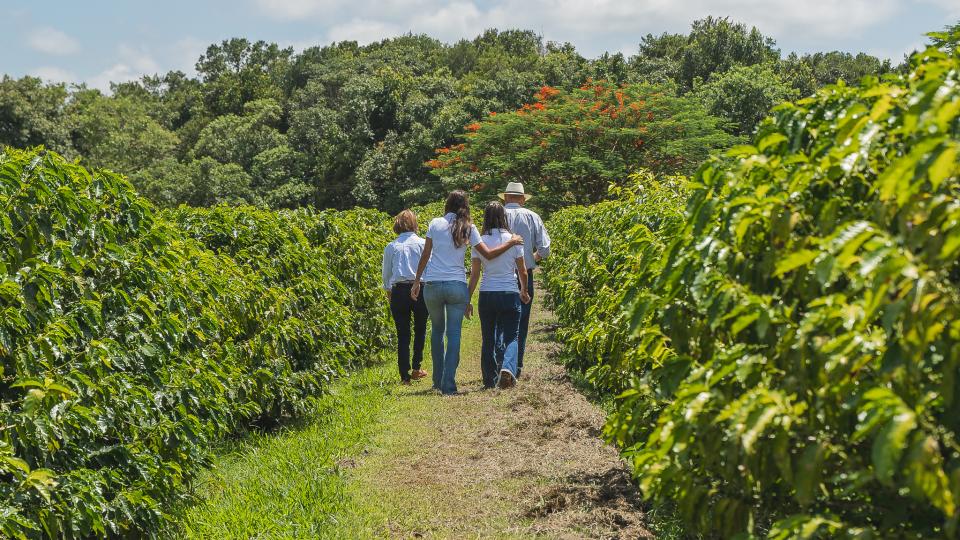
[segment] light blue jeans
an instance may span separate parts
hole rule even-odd
[[[461,329],[466,307],[469,301],[467,283],[459,281],[436,281],[424,283],[423,294],[432,324],[431,341],[431,354],[433,365],[433,387],[445,394],[454,394],[457,390],[455,378],[460,359]],[[446,350],[444,346],[444,337],[446,333]]]

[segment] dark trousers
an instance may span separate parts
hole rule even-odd
[[[534,286],[533,269],[527,269],[528,281],[527,288],[530,298],[530,302],[526,304],[521,303],[521,313],[519,323],[518,346],[518,356],[517,371],[515,375],[519,377],[523,367],[525,347],[528,333],[531,310],[533,304],[534,292]],[[504,349],[506,345],[502,335],[503,331],[497,327],[496,334],[496,341],[498,350]]]
[[[396,328],[398,340],[397,354],[399,371],[402,380],[407,381],[411,378],[410,370],[411,318],[414,324],[413,353],[413,370],[421,370],[425,340],[425,336],[428,313],[422,292],[416,301],[410,299],[411,284],[397,284],[392,287],[390,302],[390,308]]]
[[[481,291],[479,295],[478,312],[481,324],[482,339],[481,356],[481,368],[484,387],[491,388],[495,385],[500,369],[507,369],[515,376],[518,347],[518,337],[522,304],[519,293],[502,291],[490,292]]]

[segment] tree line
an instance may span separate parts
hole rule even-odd
[[[700,148],[695,155],[745,139],[774,104],[813,93],[819,87],[842,80],[852,83],[900,68],[873,56],[836,51],[783,56],[772,38],[729,18],[708,18],[694,22],[688,34],[644,35],[634,56],[610,52],[588,60],[570,43],[546,42],[532,30],[488,30],[475,38],[447,44],[424,35],[407,35],[363,46],[348,41],[296,51],[271,43],[235,38],[211,45],[196,63],[196,77],[176,71],[113,85],[109,94],[81,85],[46,83],[34,77],[0,79],[0,144],[23,148],[41,145],[90,166],[107,168],[127,175],[139,190],[159,206],[243,203],[273,208],[369,206],[389,211],[434,200],[437,190],[470,180],[446,177],[448,171],[429,166],[439,150],[465,142],[465,127],[499,112],[521,110],[544,86],[571,93],[594,81],[627,89],[628,96],[657,96],[667,115],[702,126],[691,140],[681,131],[664,140],[666,145]],[[601,177],[620,178],[648,163],[620,159]],[[589,202],[593,195],[578,191],[576,177],[569,177],[564,202]],[[664,172],[689,173],[690,162]]]

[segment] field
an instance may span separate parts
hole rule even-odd
[[[290,126],[313,122],[338,137],[332,113],[301,92],[302,111],[254,98],[196,130],[188,168],[224,196],[247,167],[264,174],[236,198],[157,199],[180,180],[150,184],[162,168],[128,173],[153,196],[147,200],[128,177],[39,146],[0,152],[0,538],[300,537],[803,538],[958,538],[960,519],[960,35],[943,33],[899,71],[877,69],[855,83],[828,84],[751,119],[715,117],[699,100],[723,85],[696,90],[696,74],[666,84],[614,82],[583,77],[561,89],[539,82],[529,103],[496,102],[500,112],[467,97],[455,111],[413,96],[403,106],[431,108],[432,120],[465,127],[458,137],[428,135],[414,112],[394,112],[422,138],[402,145],[391,128],[356,168],[314,163],[295,167],[285,142],[261,149],[264,140],[313,139]],[[424,193],[465,186],[474,198],[474,220],[505,177],[526,179],[539,191],[553,244],[538,278],[531,369],[515,392],[482,392],[476,379],[477,323],[465,325],[464,395],[452,398],[394,381],[393,327],[380,282],[381,250],[392,239],[390,215],[370,208],[315,210],[364,203],[417,203],[422,227],[443,208]],[[350,177],[348,188],[323,180],[324,192],[300,192],[300,180],[264,187],[280,175],[286,180],[311,168]],[[250,151],[233,163],[212,164],[202,150],[229,155],[226,140]],[[786,65],[769,44],[758,48],[770,77]],[[709,19],[695,32],[747,33],[726,21]],[[330,145],[309,158],[350,157]],[[797,94],[783,82],[777,102]]]

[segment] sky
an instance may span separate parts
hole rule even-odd
[[[159,1],[137,0],[0,0],[0,73],[12,76],[34,75],[50,81],[76,82],[108,91],[110,82],[130,81],[144,75],[180,70],[193,75],[195,62],[210,44],[233,37],[274,42],[299,49],[348,39],[366,43],[410,32],[424,33],[447,42],[474,37],[487,28],[536,30],[548,41],[571,42],[586,57],[595,57],[606,51],[634,54],[643,35],[688,31],[691,22],[709,15],[725,16],[757,27],[765,34],[774,38],[783,53],[837,50],[868,53],[900,62],[904,54],[925,44],[924,34],[960,20],[960,0],[169,0]]]

